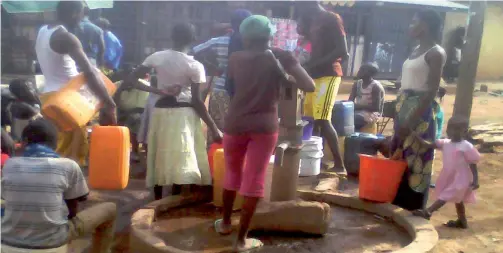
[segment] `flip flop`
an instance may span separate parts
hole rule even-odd
[[[264,244],[259,240],[251,238],[247,238],[245,241],[245,245],[244,246],[240,246],[236,245],[235,244],[233,252],[242,253],[251,252],[249,251],[255,250],[263,246]]]
[[[469,226],[465,223],[464,223],[458,219],[459,220],[451,220],[443,225],[449,228],[454,228],[467,229],[468,227]]]
[[[427,220],[430,220],[431,216],[431,213],[427,212],[429,211],[423,210],[416,210],[412,211],[412,213],[415,217],[416,216],[421,217]]]
[[[232,228],[230,228],[226,230],[222,228],[223,219],[219,219],[214,222],[214,227],[215,231],[221,235],[230,235],[232,232]]]

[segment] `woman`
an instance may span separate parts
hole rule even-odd
[[[174,26],[172,33],[173,48],[155,53],[149,56],[140,67],[136,69],[131,78],[135,80],[149,72],[153,68],[157,74],[158,82],[158,89],[135,82],[137,88],[143,90],[167,96],[161,97],[156,103],[150,119],[148,137],[149,149],[147,155],[147,187],[154,187],[155,199],[162,198],[162,186],[172,185],[175,195],[181,192],[181,185],[198,185],[207,186],[211,185],[211,177],[207,157],[205,140],[202,127],[201,119],[206,123],[216,142],[221,142],[222,134],[208,113],[200,95],[200,84],[207,82],[203,65],[188,54],[195,39],[195,28],[192,24],[183,23]],[[164,94],[159,90],[165,90]]]
[[[223,219],[215,221],[215,230],[221,234],[226,235],[231,233],[231,217],[233,204],[238,190],[244,198],[243,210],[241,214],[240,227],[234,251],[239,252],[247,251],[262,245],[260,241],[246,238],[250,222],[256,208],[257,203],[264,195],[264,183],[266,170],[271,156],[276,145],[278,134],[278,106],[280,86],[282,82],[287,82],[307,92],[314,92],[314,82],[290,52],[277,49],[269,50],[269,42],[274,30],[269,19],[259,15],[254,15],[244,20],[240,27],[240,32],[243,38],[244,51],[236,52],[230,57],[228,72],[228,87],[231,87],[231,102],[225,122],[224,150],[225,154],[226,171],[224,180],[223,207]],[[243,164],[246,156],[246,165]]]
[[[391,150],[394,158],[402,158],[407,162],[408,166],[397,193],[394,204],[408,210],[423,209],[426,203],[428,190],[430,183],[434,150],[414,141],[412,135],[417,135],[426,141],[433,142],[436,136],[436,104],[435,99],[439,86],[442,74],[442,70],[446,60],[445,50],[436,43],[443,21],[437,12],[430,10],[426,10],[415,13],[410,29],[410,36],[419,42],[419,46],[415,48],[407,60],[403,64],[400,93],[397,100],[394,128],[394,135]]]

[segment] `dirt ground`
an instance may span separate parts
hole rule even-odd
[[[410,243],[410,239],[405,232],[387,221],[367,213],[335,206],[331,206],[332,218],[330,223],[328,233],[322,237],[317,236],[293,234],[253,232],[250,236],[260,239],[265,246],[255,252],[267,253],[280,252],[302,253],[315,252],[344,252],[348,253],[377,252],[389,252],[400,248]],[[190,252],[228,252],[233,243],[236,233],[230,236],[220,236],[213,230],[213,222],[221,216],[212,204],[203,204],[169,211],[155,222],[153,229],[156,235],[177,249]],[[233,223],[238,223],[238,215]]]
[[[503,154],[482,154],[483,156],[479,166],[480,188],[477,192],[478,203],[467,206],[467,213],[470,227],[466,230],[459,230],[446,228],[442,225],[449,220],[456,218],[456,213],[454,205],[447,205],[432,216],[431,222],[436,228],[439,234],[440,240],[438,244],[432,252],[437,253],[498,253],[503,252],[503,171]],[[476,94],[473,101],[473,106],[471,116],[471,125],[476,125],[490,123],[499,123],[503,122],[503,97],[495,97],[485,94]],[[445,122],[449,119],[452,114],[454,102],[454,94],[447,94],[442,104],[445,114]],[[442,154],[438,151],[434,165],[434,181],[442,168]],[[434,191],[432,188],[429,203],[435,202]]]
[[[432,216],[431,221],[438,231],[440,238],[439,243],[432,253],[498,253],[503,252],[503,203],[503,171],[499,169],[503,167],[503,154],[483,154],[479,169],[480,182],[481,188],[477,191],[478,203],[466,206],[470,229],[464,230],[459,230],[446,228],[442,225],[449,220],[457,218],[454,205],[447,205]],[[475,125],[487,123],[503,123],[503,97],[495,97],[485,94],[475,94],[470,124]],[[442,104],[445,114],[446,122],[452,114],[454,102],[454,94],[447,94]],[[116,252],[129,252],[127,248],[128,241],[127,232],[118,235]],[[434,164],[434,180],[442,168],[441,153],[437,153],[436,160]],[[350,252],[361,253],[365,251],[352,249],[336,251],[338,252],[347,253]],[[338,95],[338,99],[347,99],[348,94]],[[434,192],[432,188],[430,202],[435,201]],[[391,123],[386,129],[385,134],[391,133]],[[386,100],[392,100],[396,95],[387,95]],[[269,252],[286,252],[283,248]],[[367,251],[371,253],[380,251]],[[349,241],[345,239],[342,243]],[[313,252],[320,252],[315,250]]]

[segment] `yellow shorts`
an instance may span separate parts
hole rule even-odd
[[[322,77],[314,80],[315,82],[315,91],[311,93],[307,93],[305,98],[304,105],[304,116],[311,117],[317,120],[331,120],[332,116],[332,112],[334,105],[336,101],[336,98],[341,81],[341,77],[333,76],[328,76],[326,77]]]

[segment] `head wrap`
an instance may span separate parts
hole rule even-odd
[[[240,26],[240,33],[243,38],[268,38],[274,35],[276,31],[275,27],[272,25],[271,21],[267,17],[260,15],[252,15],[243,21]]]

